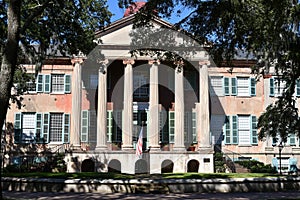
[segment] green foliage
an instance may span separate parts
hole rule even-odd
[[[224,160],[223,155],[221,152],[217,152],[216,154],[215,152],[214,158],[215,172],[221,173],[223,172],[224,174],[225,170],[225,164]]]
[[[19,165],[13,164],[8,166],[4,168],[4,172],[9,174],[10,173],[23,173],[42,172],[51,172],[51,173],[55,172],[57,173],[62,172],[66,172],[66,164],[64,160],[64,154],[56,154],[49,156],[45,157],[44,161],[40,162],[34,162],[34,159],[30,159],[28,156],[26,160],[22,159],[21,158],[21,162]]]
[[[99,29],[110,22],[110,17],[113,15],[108,11],[108,7],[105,0],[96,1],[92,0],[77,1],[75,0],[62,1],[58,0],[46,0],[36,1],[24,0],[21,9],[21,21],[20,38],[23,50],[34,63],[38,60],[42,61],[51,52],[52,55],[59,53],[63,55],[71,55],[79,52],[79,50],[85,53],[87,53],[95,46],[92,41],[93,40],[95,31]],[[3,45],[2,41],[6,41],[7,19],[6,9],[8,5],[8,1],[1,1],[0,14],[0,51]]]
[[[251,173],[276,173],[276,169],[270,165],[271,164],[265,165],[264,163],[254,160],[246,160],[242,161],[235,161],[235,163],[237,163],[248,169],[250,169]]]
[[[265,112],[261,115],[258,121],[258,127],[260,127],[259,135],[259,139],[262,139],[268,135],[273,137],[275,140],[279,140],[277,136],[280,136],[281,140],[280,142],[287,142],[288,136],[291,132],[295,134],[299,137],[300,126],[300,122],[298,118],[298,110],[295,106],[295,99],[290,102],[288,100],[289,98],[280,97],[274,104],[270,104],[267,108]]]
[[[251,68],[258,78],[269,73],[271,67],[275,69],[275,75],[285,82],[285,91],[283,97],[279,99],[274,105],[270,105],[266,111],[259,120],[258,127],[260,131],[260,140],[267,135],[275,136],[277,132],[285,142],[289,133],[295,133],[299,135],[299,122],[298,111],[294,107],[294,97],[296,80],[300,78],[300,2],[297,0],[226,0],[221,1],[217,0],[203,1],[179,0],[169,0],[165,1],[149,0],[141,11],[137,16],[137,25],[144,26],[148,21],[154,17],[153,12],[162,17],[170,17],[172,13],[176,13],[180,15],[182,10],[189,9],[189,14],[185,16],[175,24],[175,28],[184,33],[189,32],[193,38],[203,45],[209,46],[208,50],[212,58],[216,64],[224,60],[230,65],[235,57],[246,56],[251,59],[256,59],[257,63]],[[128,5],[132,1],[124,0],[119,0],[121,5]]]

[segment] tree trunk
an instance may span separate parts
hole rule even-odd
[[[20,16],[21,0],[10,0],[8,4],[7,14],[8,18],[7,39],[2,56],[1,68],[0,75],[0,81],[1,79],[0,86],[0,126],[2,130],[4,121],[6,117],[9,101],[11,94],[11,89],[13,82],[13,78],[17,63],[18,51],[19,36],[20,22]]]
[[[7,40],[2,54],[2,58],[0,76],[0,116],[1,139],[2,137],[2,129],[6,116],[10,98],[11,94],[11,89],[13,81],[13,78],[17,63],[18,53],[18,46],[20,35],[19,36],[20,24],[20,20],[21,0],[9,0],[8,3],[7,13],[8,19],[7,36]],[[1,174],[2,168],[1,170],[2,164],[2,155],[1,153],[0,164],[0,181],[2,177]],[[0,183],[0,199],[2,199],[2,187]]]

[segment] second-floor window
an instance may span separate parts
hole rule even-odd
[[[71,75],[63,74],[40,74],[37,76],[36,85],[36,92],[43,93],[41,92],[48,93],[71,93]]]
[[[256,96],[256,82],[254,78],[246,77],[229,77],[215,76],[211,76],[210,79],[210,94],[213,96],[241,96],[243,97]]]

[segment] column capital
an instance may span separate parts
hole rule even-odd
[[[154,59],[155,60],[150,60],[149,59],[148,64],[151,65],[155,64],[160,65],[160,60]]]
[[[135,63],[134,59],[125,59],[123,60],[123,64],[129,65],[128,64],[134,65],[133,64]]]
[[[180,60],[174,61],[174,63],[176,66],[176,72],[179,73],[183,72],[183,69],[184,63],[183,59],[178,59]]]
[[[75,65],[77,63],[82,64],[86,58],[86,56],[80,51],[77,55],[73,54],[71,61],[72,65]]]
[[[199,67],[201,67],[205,65],[208,66],[210,65],[210,61],[208,60],[200,60],[198,64],[199,64]]]
[[[100,73],[105,74],[107,70],[107,65],[109,62],[109,60],[107,59],[97,59],[97,61],[96,61],[99,65],[99,72],[102,72]]]

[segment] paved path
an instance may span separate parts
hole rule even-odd
[[[262,200],[289,199],[300,199],[300,191],[296,192],[276,192],[260,193],[256,192],[246,193],[219,193],[195,194],[197,193],[189,194],[118,194],[120,193],[112,194],[90,193],[55,193],[39,192],[35,193],[23,192],[8,192],[3,192],[3,196],[9,199],[19,199],[30,200],[47,200],[51,199],[56,200],[60,199],[61,200],[80,200],[84,199],[88,200],[101,199],[110,199],[115,200],[119,199],[132,200],[137,200],[141,199],[146,200],[154,199],[159,200],[168,200],[191,199],[200,199],[223,200]]]

